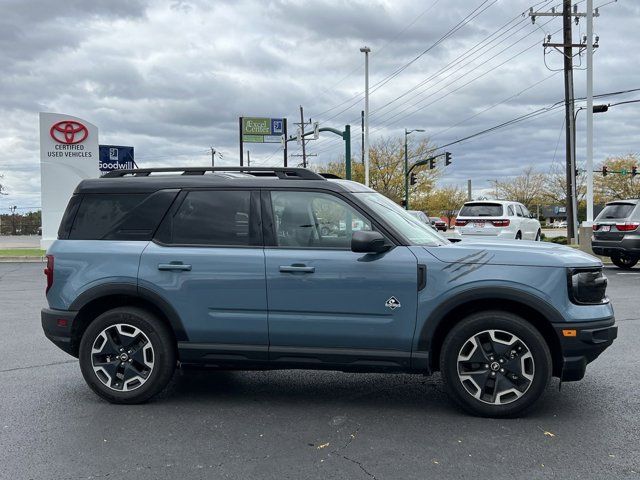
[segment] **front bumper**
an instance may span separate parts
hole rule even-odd
[[[610,240],[598,239],[592,236],[592,249],[595,254],[603,256],[610,256],[616,253],[624,253],[629,255],[640,256],[640,236],[636,235],[627,235],[620,240]]]
[[[578,381],[584,377],[587,364],[594,360],[607,348],[611,345],[617,336],[618,327],[614,324],[616,320],[612,317],[601,321],[587,322],[554,324],[553,326],[559,339],[562,353],[562,367],[559,375],[562,381]],[[562,331],[575,331],[575,336],[566,336]]]
[[[76,346],[72,344],[72,333],[73,325],[77,312],[73,311],[66,311],[43,308],[41,311],[41,321],[43,330],[46,337],[57,346],[65,352],[77,357],[77,353]]]

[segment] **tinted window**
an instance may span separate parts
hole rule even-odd
[[[518,217],[523,217],[524,215],[522,209],[523,208],[519,205],[516,205],[516,213]]]
[[[275,192],[271,192],[272,206],[275,219],[276,237],[278,246],[321,248],[350,248],[352,231],[360,230],[372,230],[371,223],[345,202],[331,195],[312,192]]]
[[[148,194],[85,194],[82,199],[69,235],[69,239],[82,239],[89,240],[102,239],[118,225],[127,215],[147,198]]]
[[[509,205],[508,208],[508,216],[515,216],[514,210],[512,205]]]
[[[171,223],[171,243],[180,244],[230,246],[246,246],[254,244],[250,234],[251,193],[247,191],[195,191],[189,192],[173,217]]]
[[[479,217],[495,217],[503,215],[503,207],[501,204],[485,203],[468,203],[463,206],[458,216]]]
[[[620,203],[615,204],[610,204],[606,206],[600,214],[598,218],[601,219],[610,219],[625,218],[630,216],[635,206],[634,204]]]
[[[521,206],[522,212],[525,217],[530,217],[530,213],[528,209],[524,206]]]

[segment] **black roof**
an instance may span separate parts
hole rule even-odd
[[[265,167],[186,167],[184,168],[165,168],[122,170],[109,172],[101,178],[84,180],[76,188],[75,193],[149,193],[164,189],[200,188],[215,187],[246,187],[250,188],[273,187],[301,188],[305,189],[314,188],[338,191],[372,191],[360,183],[339,179],[332,175],[322,175],[303,168]]]

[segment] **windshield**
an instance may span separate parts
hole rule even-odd
[[[387,223],[399,232],[414,245],[436,246],[446,244],[450,242],[429,226],[417,219],[390,199],[376,192],[356,193],[360,199]]]
[[[501,204],[487,203],[468,203],[464,205],[459,214],[459,216],[468,217],[484,217],[482,216],[494,217],[503,216],[503,207]]]

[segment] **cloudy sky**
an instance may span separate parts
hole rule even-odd
[[[8,195],[0,197],[0,212],[12,204],[26,209],[40,206],[38,115],[40,111],[61,112],[85,118],[100,127],[100,143],[134,145],[139,166],[201,165],[210,163],[210,145],[223,153],[223,164],[238,165],[238,116],[287,117],[290,124],[299,120],[299,104],[304,106],[306,117],[330,127],[354,125],[354,153],[359,154],[359,122],[363,106],[364,58],[359,47],[370,46],[371,102],[371,139],[401,136],[404,128],[424,128],[435,145],[444,145],[563,100],[562,56],[555,52],[544,57],[541,44],[546,33],[560,43],[561,18],[539,17],[534,26],[524,13],[531,7],[545,11],[562,2],[529,0],[459,0],[267,1],[179,0],[157,1],[125,0],[0,0],[0,170]],[[563,162],[563,107],[513,125],[448,147],[455,157],[440,183],[466,186],[466,178],[474,178],[474,191],[488,187],[488,179],[512,176],[531,164],[544,171]],[[595,94],[640,88],[640,37],[637,33],[640,3],[632,0],[595,0],[595,6],[603,5],[594,27],[601,41],[595,59]],[[640,151],[640,103],[613,107],[609,112],[595,116],[595,159]],[[339,138],[326,136],[308,146],[318,164],[338,159],[344,148]],[[251,159],[257,165],[281,165],[282,153],[278,145],[251,145]],[[640,91],[598,99],[595,103],[611,103],[640,98]],[[578,157],[584,159],[584,113],[578,121]],[[576,69],[576,97],[584,96],[585,71]],[[585,32],[585,21],[574,28],[576,42]],[[575,57],[575,64],[584,67],[584,58]],[[577,2],[584,11],[585,0]]]

